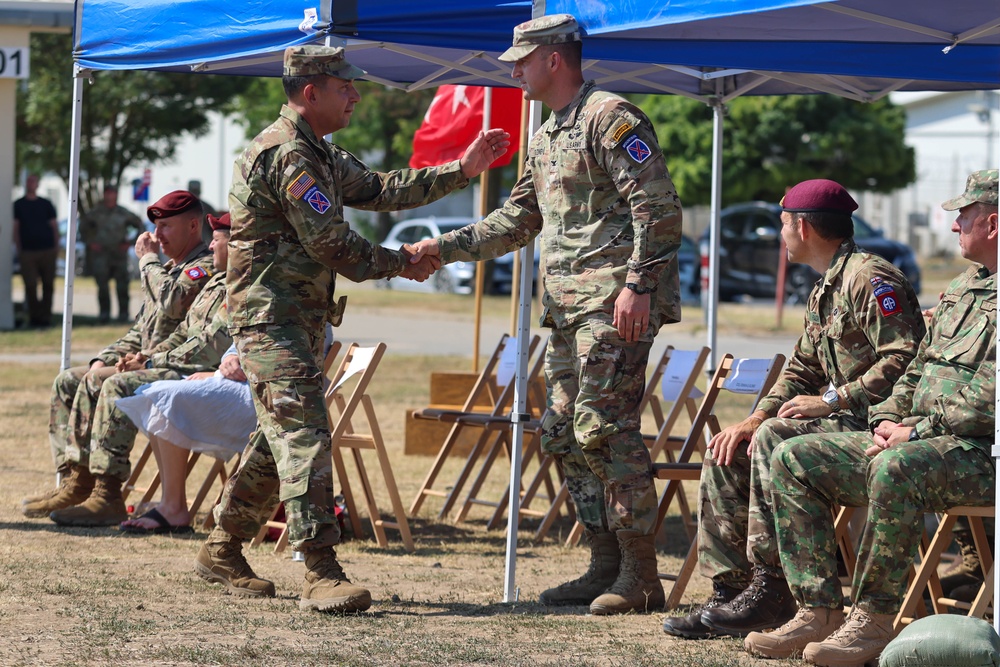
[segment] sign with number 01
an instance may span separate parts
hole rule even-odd
[[[29,75],[29,49],[26,47],[0,47],[0,78],[9,78],[26,79]]]

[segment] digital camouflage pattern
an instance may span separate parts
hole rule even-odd
[[[994,206],[998,206],[998,178],[1000,178],[1000,170],[994,169],[975,171],[967,178],[966,190],[963,194],[942,204],[943,209],[949,211],[957,210],[965,206],[978,202]]]
[[[680,300],[676,253],[681,240],[681,206],[650,122],[638,107],[587,82],[566,109],[551,115],[529,144],[525,171],[505,205],[478,222],[438,238],[443,262],[490,259],[522,246],[537,235],[540,239],[543,306],[542,325],[554,328],[546,352],[545,371],[553,415],[543,427],[542,447],[557,456],[582,522],[595,532],[630,528],[648,534],[655,520],[656,504],[648,452],[641,439],[636,406],[641,395],[649,346],[661,325],[680,321]],[[612,325],[615,301],[627,282],[652,290],[649,325],[637,344],[625,344]]]
[[[81,216],[80,224],[80,236],[87,246],[86,261],[89,273],[94,276],[98,289],[99,312],[104,318],[109,316],[111,307],[109,281],[113,278],[115,282],[120,317],[127,317],[129,312],[129,290],[128,253],[130,246],[128,241],[129,229],[134,229],[138,234],[145,231],[143,224],[135,214],[118,205],[111,208],[101,204]],[[96,243],[100,248],[93,248]]]
[[[851,407],[821,419],[768,419],[755,431],[752,462],[741,447],[730,467],[706,460],[700,484],[699,561],[703,574],[729,586],[749,583],[751,564],[759,565],[773,576],[780,576],[780,561],[775,541],[770,496],[770,457],[774,448],[790,437],[812,433],[852,431],[866,427],[868,406],[886,398],[916,352],[926,329],[916,295],[903,274],[882,257],[858,250],[853,240],[845,240],[837,251],[826,274],[809,295],[804,330],[789,363],[770,392],[757,407],[773,416],[783,403],[799,395],[821,396],[831,382]],[[885,309],[885,297],[895,299],[891,308]]]
[[[114,372],[114,364],[127,354],[152,349],[175,331],[203,287],[207,284],[213,270],[211,254],[203,244],[198,244],[178,265],[169,260],[166,266],[161,265],[157,255],[150,253],[140,261],[143,271],[143,305],[132,327],[117,341],[103,350],[95,359],[104,362],[110,369],[98,369],[89,380],[98,384],[94,393],[87,393],[96,399],[99,394],[99,383]],[[71,434],[70,423],[74,400],[90,365],[66,369],[58,374],[54,381],[50,401],[49,439],[56,468],[66,465],[66,452]],[[79,434],[87,433],[80,442],[89,442],[89,425],[93,414],[73,418],[77,423],[82,418],[87,425]]]
[[[835,504],[868,507],[868,519],[859,550],[852,600],[875,613],[889,614],[897,612],[905,592],[906,574],[917,553],[924,513],[962,505],[992,505],[994,495],[995,474],[990,453],[995,430],[996,314],[996,277],[977,265],[952,282],[937,309],[913,362],[895,386],[890,397],[870,410],[869,424],[873,426],[885,420],[916,427],[920,440],[902,443],[870,457],[863,452],[873,441],[869,431],[793,438],[776,448],[771,459],[772,479],[771,498],[781,559],[790,587],[801,605],[841,607],[840,585],[836,573],[836,545],[830,506]]]
[[[260,425],[242,466],[228,485],[218,514],[232,523],[248,525],[259,521],[259,508],[249,509],[240,504],[242,489],[255,485],[258,472],[280,479],[281,498],[285,501],[292,547],[305,551],[336,544],[340,531],[334,518],[329,425],[323,398],[320,347],[326,322],[337,323],[342,310],[333,297],[337,273],[355,282],[399,275],[407,261],[402,253],[371,244],[352,230],[342,216],[344,205],[367,210],[399,210],[426,204],[468,183],[456,161],[440,167],[382,173],[372,171],[350,153],[319,138],[300,115],[285,105],[278,119],[255,138],[235,164],[230,200],[231,228],[227,286],[231,329],[252,393]]]

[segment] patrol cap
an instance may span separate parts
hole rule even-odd
[[[858,204],[841,184],[827,179],[813,179],[798,183],[787,192],[779,204],[784,211],[796,213],[806,213],[821,212],[850,214],[858,208]]]
[[[998,169],[989,169],[974,172],[968,176],[965,192],[961,195],[942,203],[942,209],[950,211],[956,210],[977,202],[998,206]]]
[[[347,80],[353,80],[366,75],[365,71],[347,62],[344,49],[340,47],[331,47],[322,45],[291,46],[284,50],[284,76],[292,76],[301,77],[319,75],[328,75]]]
[[[207,220],[212,230],[220,230],[229,231],[231,228],[230,212],[226,212],[218,218],[210,214],[207,215]]]
[[[514,62],[527,56],[539,46],[576,42],[581,42],[579,27],[575,18],[569,14],[556,14],[541,17],[522,23],[514,28],[512,47],[499,56],[499,60],[506,62]]]
[[[155,223],[156,219],[171,217],[201,206],[201,202],[196,196],[189,192],[184,190],[176,190],[166,195],[147,208],[147,215],[150,221]]]

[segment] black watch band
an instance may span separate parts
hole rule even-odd
[[[625,287],[633,292],[638,295],[643,295],[651,293],[656,290],[643,287],[635,283],[626,283]]]

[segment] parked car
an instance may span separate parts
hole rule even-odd
[[[779,205],[765,202],[747,202],[728,207],[721,212],[721,224],[719,240],[719,294],[721,300],[731,300],[741,295],[764,298],[773,298],[775,293],[779,260],[781,222]],[[859,216],[854,214],[854,238],[860,248],[879,255],[890,261],[905,274],[918,295],[921,288],[921,275],[913,250],[904,244],[885,238],[880,230],[874,229]],[[786,303],[804,303],[820,276],[808,265],[789,263],[786,270],[785,295]],[[700,252],[706,256],[709,251],[709,232],[705,231],[700,240]]]
[[[511,294],[515,254],[520,250],[515,250],[493,260],[493,266],[491,278],[493,294]],[[540,260],[540,248],[536,238],[534,249],[534,269],[532,291],[533,296],[537,291],[538,271]]]
[[[694,240],[682,234],[680,247],[677,254],[679,268],[681,303],[700,303],[700,255],[698,247]]]
[[[454,262],[444,266],[426,281],[417,282],[400,277],[375,282],[378,287],[408,291],[471,294],[474,286],[475,262]],[[404,244],[429,239],[465,226],[474,221],[473,217],[428,217],[402,221],[394,225],[386,239],[380,244],[384,247],[398,249]]]

